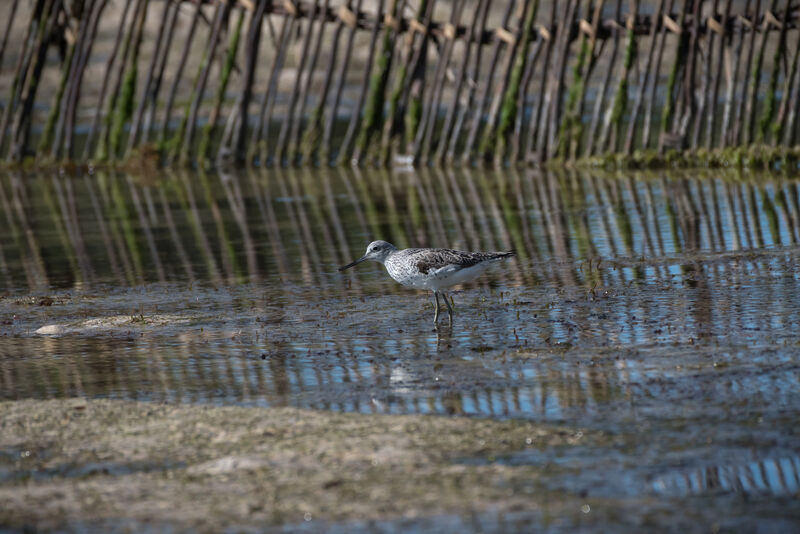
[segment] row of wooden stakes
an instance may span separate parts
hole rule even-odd
[[[234,163],[241,166],[349,163],[387,165],[538,163],[558,158],[568,160],[608,155],[659,154],[676,149],[738,149],[755,145],[795,150],[800,142],[799,6],[777,0],[736,2],[729,0],[569,0],[563,1],[421,0],[414,11],[405,0],[287,0],[193,1],[35,0],[31,6],[11,0],[0,49],[0,156],[14,163],[34,159],[105,162],[131,158],[151,158],[162,164]],[[91,78],[96,64],[103,64],[101,83]],[[113,43],[102,41],[100,29],[113,30]],[[57,87],[43,87],[45,79],[58,81]],[[61,53],[55,61],[49,52],[55,46]]]

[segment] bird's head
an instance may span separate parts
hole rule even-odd
[[[368,245],[364,256],[349,264],[339,268],[339,271],[343,271],[360,263],[369,260],[384,263],[388,256],[398,249],[386,241],[379,240],[372,242]]]

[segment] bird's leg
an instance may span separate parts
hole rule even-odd
[[[434,317],[434,323],[438,325],[439,307],[439,298],[438,291],[434,291],[435,312]]]
[[[453,314],[453,310],[451,306],[450,300],[450,296],[446,293],[443,292],[443,296],[448,309],[449,321],[450,326],[452,326]]]

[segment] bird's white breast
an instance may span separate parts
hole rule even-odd
[[[463,283],[474,280],[484,272],[490,262],[485,262],[467,267],[462,267],[452,264],[436,269],[431,269],[426,273],[420,272],[417,268],[406,263],[387,261],[385,265],[390,276],[399,283],[409,287],[438,291]]]

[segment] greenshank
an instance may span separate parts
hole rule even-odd
[[[396,281],[405,286],[420,289],[433,290],[435,307],[434,324],[438,324],[439,312],[439,293],[443,296],[448,310],[449,322],[452,326],[453,311],[449,297],[445,290],[457,285],[474,280],[484,272],[491,264],[514,255],[514,251],[504,252],[473,252],[436,248],[411,248],[399,250],[393,245],[385,241],[377,240],[368,245],[365,255],[349,264],[338,268],[341,272],[367,260],[375,261],[384,265],[389,275]]]

